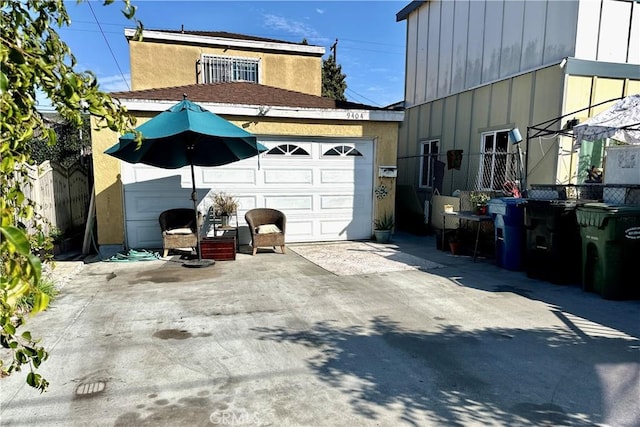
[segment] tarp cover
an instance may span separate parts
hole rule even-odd
[[[582,141],[595,141],[609,138],[630,144],[640,144],[640,94],[634,94],[626,97],[618,101],[608,109],[602,112],[573,128],[576,144],[580,145]]]

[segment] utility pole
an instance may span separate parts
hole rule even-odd
[[[330,49],[333,53],[333,57],[335,62],[337,63],[337,49],[338,39],[336,38],[335,42],[330,48]]]

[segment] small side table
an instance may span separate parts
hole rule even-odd
[[[464,220],[475,222],[478,222],[477,227],[475,243],[473,255],[473,261],[476,262],[477,251],[479,239],[481,222],[493,221],[493,217],[490,215],[478,215],[470,211],[446,212],[442,212],[443,218],[443,222],[446,221],[446,216],[452,216],[457,217],[459,221]],[[442,232],[442,246],[444,249],[445,241],[445,227],[443,227]]]
[[[234,238],[236,245],[236,250],[239,250],[238,227],[232,226],[217,226],[215,229],[215,237],[220,238]]]
[[[230,260],[236,260],[236,237],[205,237],[200,241],[201,255],[202,259],[213,259],[217,261]]]

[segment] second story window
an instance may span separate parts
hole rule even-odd
[[[437,160],[439,149],[439,140],[429,140],[420,142],[421,149],[419,187],[423,188],[429,188],[433,187],[434,175],[434,161]]]
[[[209,55],[203,55],[201,61],[201,70],[203,83],[209,83],[230,82],[243,81],[259,83],[259,59],[250,58],[228,57]]]

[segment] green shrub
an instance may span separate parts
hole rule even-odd
[[[50,277],[46,277],[42,276],[35,288],[35,290],[43,293],[48,296],[50,302],[54,300],[59,293],[59,291],[54,281]],[[31,292],[21,297],[17,304],[20,312],[27,313],[31,312],[34,305],[35,297],[35,292]]]

